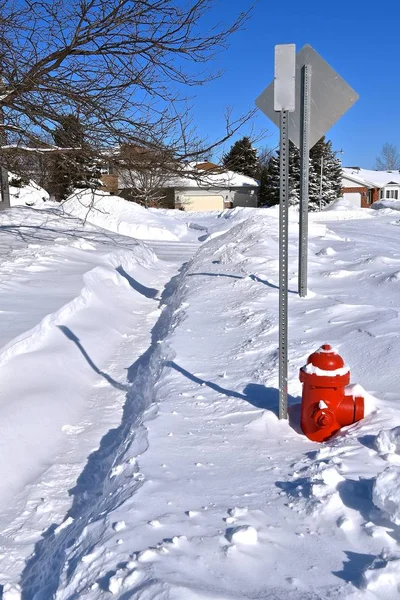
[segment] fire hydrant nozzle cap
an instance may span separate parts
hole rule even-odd
[[[313,353],[308,357],[307,364],[312,365],[323,371],[336,371],[345,367],[344,361],[340,355],[336,352],[332,348],[329,344],[323,344],[317,351]]]

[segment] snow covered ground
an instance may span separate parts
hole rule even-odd
[[[237,209],[220,213],[187,214],[114,204],[111,196],[94,215],[77,214],[78,206],[37,210],[22,207],[0,214],[1,296],[0,417],[0,587],[2,600],[99,600],[103,598],[186,600],[262,598],[296,600],[395,600],[400,594],[400,420],[397,359],[400,354],[400,223],[396,210],[328,211],[310,216],[309,293],[303,300],[297,296],[297,214],[291,213],[290,256],[289,422],[277,419],[278,214],[276,209]],[[351,368],[352,382],[362,385],[373,408],[372,414],[322,445],[310,442],[299,431],[300,384],[297,373],[311,352],[325,342],[335,345]],[[132,238],[140,230],[143,241]]]

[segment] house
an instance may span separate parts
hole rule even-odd
[[[226,208],[245,207],[257,207],[258,203],[259,182],[254,179],[223,168],[209,162],[188,165],[187,173],[171,179],[165,186],[173,197],[174,207],[188,211],[222,210]]]
[[[257,207],[258,201],[259,182],[254,179],[225,169],[209,161],[198,163],[192,163],[179,167],[176,174],[160,176],[159,170],[155,170],[154,174],[144,171],[141,175],[145,175],[146,182],[138,182],[138,188],[134,190],[133,183],[135,173],[130,172],[128,177],[122,170],[118,177],[118,193],[127,199],[136,200],[140,193],[139,187],[145,183],[145,187],[152,189],[152,198],[158,200],[156,205],[165,208],[176,208],[187,211],[199,211],[220,210],[237,207]]]
[[[396,200],[400,199],[400,172],[396,170],[379,171],[362,169],[359,167],[343,167],[342,189],[343,197],[356,206],[361,207],[369,207],[372,203],[382,199],[391,199]]]

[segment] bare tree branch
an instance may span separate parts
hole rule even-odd
[[[0,153],[6,164],[10,156],[10,147],[27,149],[35,145],[43,154],[51,145],[51,136],[67,114],[76,114],[84,125],[85,137],[90,145],[99,151],[123,144],[168,146],[177,158],[188,159],[210,152],[229,137],[253,115],[227,122],[226,133],[222,140],[205,142],[185,130],[188,121],[185,116],[188,106],[181,89],[207,82],[217,74],[203,69],[228,42],[229,37],[243,25],[249,14],[247,10],[231,19],[231,25],[217,24],[210,28],[204,21],[216,0],[83,0],[77,3],[66,0],[0,0],[0,112],[2,116],[3,143]]]
[[[376,161],[376,170],[400,170],[400,154],[398,148],[393,144],[389,143],[385,143],[383,146],[379,156],[377,156]]]

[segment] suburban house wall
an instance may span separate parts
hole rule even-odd
[[[118,193],[118,175],[112,174],[103,174],[100,179],[101,179],[102,185],[102,190],[111,193],[109,194],[117,195]]]
[[[258,188],[249,186],[248,187],[232,188],[218,188],[214,187],[210,188],[177,188],[174,190],[175,196],[175,206],[184,208],[186,199],[193,197],[221,196],[223,198],[224,208],[247,207],[258,207]]]
[[[174,196],[173,189],[168,188],[158,190],[157,195],[158,196],[157,203],[157,208],[175,208]],[[127,188],[123,188],[125,189],[119,190],[118,195],[126,200],[135,202],[139,200],[133,189]],[[140,204],[140,200],[138,203]]]
[[[374,188],[370,189],[364,186],[354,186],[350,187],[346,187],[342,188],[342,195],[349,194],[360,194],[360,206],[364,208],[368,208],[371,204],[379,199],[379,188]]]

